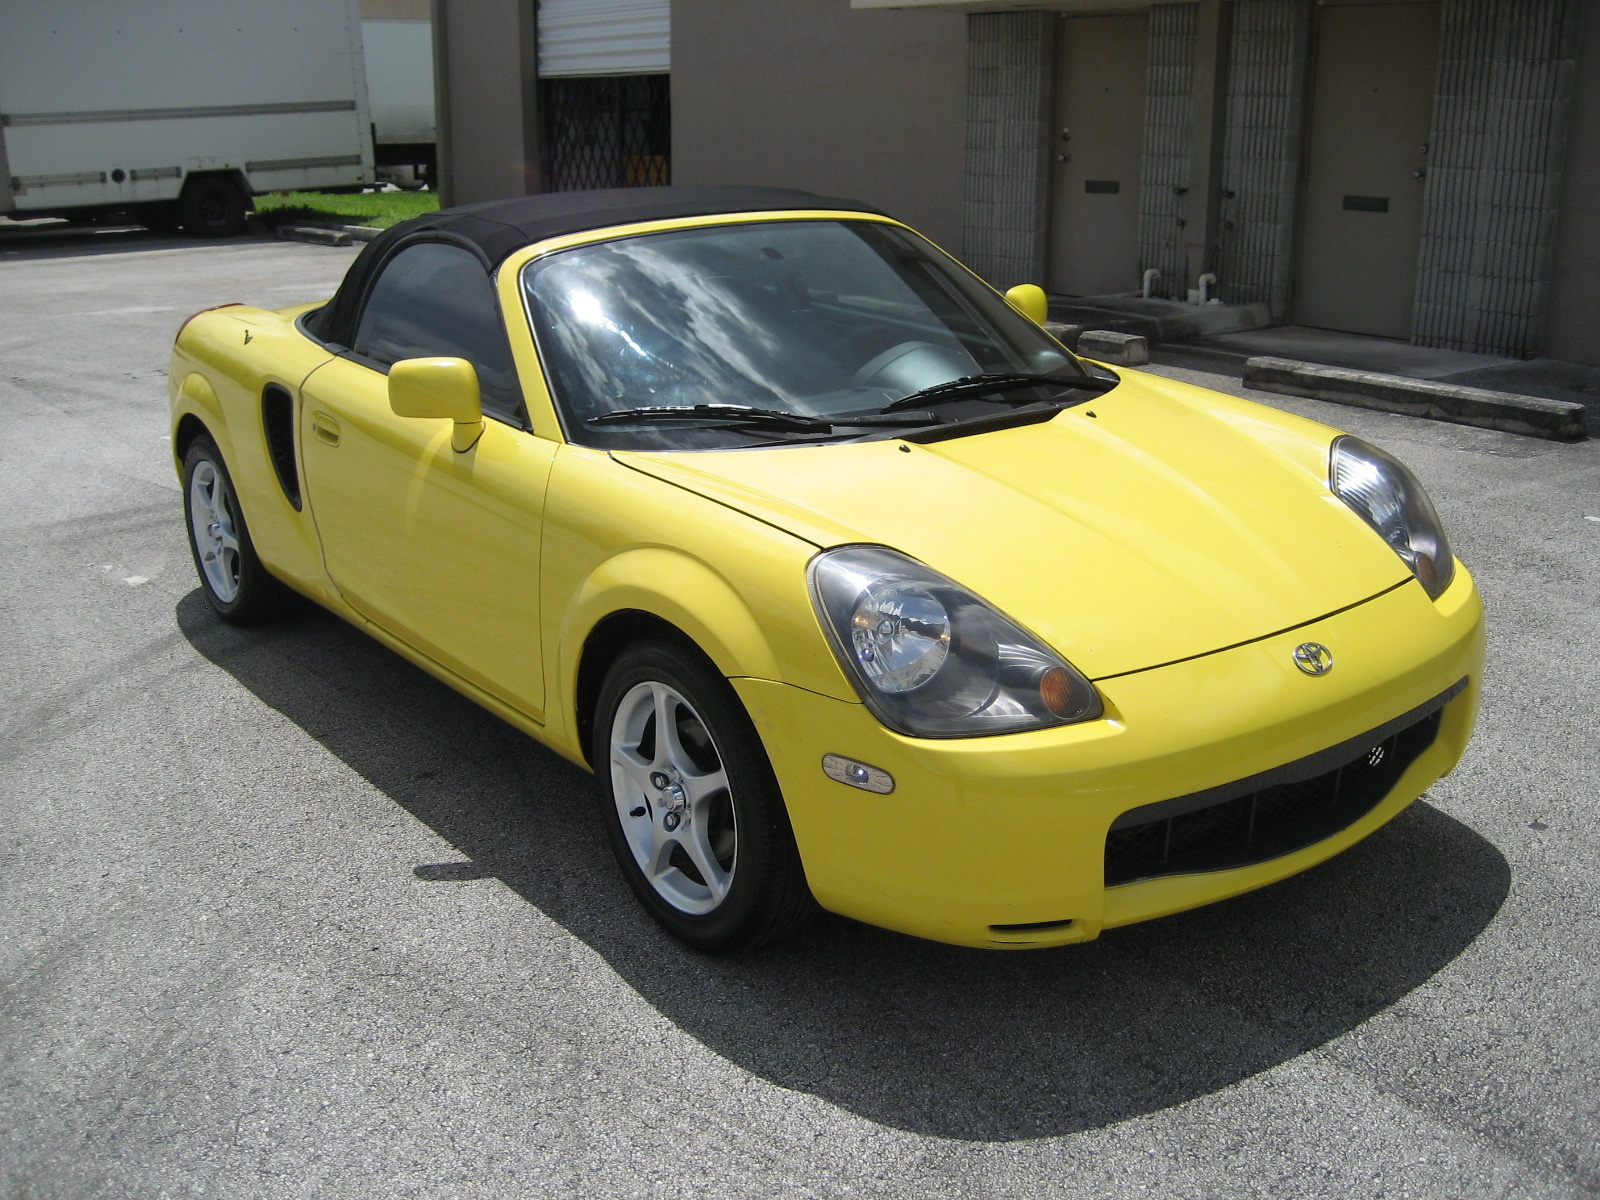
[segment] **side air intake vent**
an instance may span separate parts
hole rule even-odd
[[[262,420],[266,444],[279,482],[286,496],[296,511],[301,510],[301,497],[296,461],[294,438],[295,418],[293,398],[287,389],[278,384],[268,384],[262,393]]]

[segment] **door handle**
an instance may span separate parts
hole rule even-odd
[[[320,411],[312,413],[311,424],[313,434],[322,441],[331,446],[337,446],[340,439],[340,426],[338,421],[330,415]]]

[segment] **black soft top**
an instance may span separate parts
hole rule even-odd
[[[811,209],[877,213],[881,210],[854,200],[824,197],[798,190],[744,186],[671,186],[558,192],[453,207],[398,223],[373,239],[356,258],[331,302],[307,321],[313,332],[326,341],[349,346],[364,296],[390,252],[406,239],[428,240],[430,235],[475,249],[491,271],[517,249],[548,238],[615,225],[716,214]]]

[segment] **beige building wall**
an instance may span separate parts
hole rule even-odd
[[[384,19],[427,20],[431,18],[431,0],[360,0],[359,8],[362,19]]]
[[[540,191],[536,92],[538,88],[533,0],[432,0],[441,200],[446,206],[519,196]]]
[[[672,179],[681,184],[736,183],[794,187],[862,200],[912,224],[954,253],[961,253],[965,132],[966,14],[953,12],[852,11],[848,0],[800,0],[755,4],[745,0],[672,0]]]
[[[1562,189],[1560,217],[1555,245],[1546,356],[1600,366],[1600,222],[1596,216],[1596,197],[1600,195],[1600,5],[1589,4],[1585,14],[1578,59]]]

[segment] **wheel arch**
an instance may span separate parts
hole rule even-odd
[[[181,477],[188,449],[198,437],[205,436],[217,444],[220,452],[227,456],[229,449],[220,433],[224,425],[221,403],[212,384],[198,371],[189,371],[178,386],[174,395],[172,445],[175,466]]]
[[[585,759],[593,767],[592,741],[595,709],[606,677],[614,665],[631,646],[652,638],[674,642],[705,657],[703,652],[681,629],[653,613],[635,609],[615,611],[601,620],[590,632],[585,641],[578,660],[575,683],[575,727]]]
[[[606,561],[590,575],[571,609],[558,644],[581,647],[570,663],[564,663],[562,693],[572,698],[573,732],[585,761],[591,761],[592,713],[606,674],[628,647],[652,635],[672,640],[701,655],[724,678],[747,676],[776,679],[778,672],[774,653],[756,618],[730,582],[701,560],[661,547],[633,549]]]
[[[231,183],[238,188],[245,200],[247,209],[253,210],[254,191],[244,170],[235,168],[207,169],[186,172],[179,192],[179,199],[194,186],[202,185],[210,180],[221,180]]]

